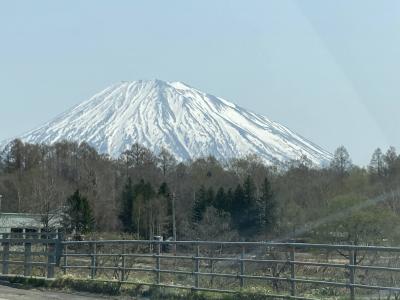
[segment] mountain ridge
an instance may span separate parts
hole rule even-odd
[[[152,80],[122,81],[114,84],[61,114],[52,120],[20,136],[24,142],[50,144],[63,140],[82,142],[86,141],[100,152],[117,157],[133,143],[137,142],[156,152],[163,147],[170,151],[179,161],[212,155],[221,160],[253,154],[257,154],[267,163],[297,159],[305,154],[314,164],[321,165],[325,164],[332,158],[330,153],[282,125],[263,116],[245,109],[225,99],[209,94],[180,81],[167,82],[157,79]]]

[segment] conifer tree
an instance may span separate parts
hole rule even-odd
[[[254,205],[256,201],[255,192],[256,194],[256,188],[254,182],[250,176],[247,176],[247,177],[244,182],[243,186],[244,194],[244,204],[246,207],[250,207]]]
[[[249,236],[257,233],[261,230],[262,226],[262,218],[260,218],[262,212],[262,208],[257,200],[256,195],[256,188],[253,179],[248,175],[243,184],[243,188],[240,184],[237,187],[234,194],[232,206],[232,214],[231,214],[233,223],[236,228],[241,236]]]
[[[119,215],[119,218],[122,224],[123,230],[126,232],[133,232],[135,229],[135,223],[133,219],[133,208],[135,197],[134,187],[133,186],[131,177],[128,177],[127,183],[126,183],[122,192],[122,209]]]
[[[160,196],[169,197],[170,193],[170,191],[167,183],[165,181],[163,182],[162,183],[159,188],[158,193]]]
[[[225,206],[224,210],[227,212],[231,213],[232,211],[232,206],[234,195],[234,194],[231,188],[229,188],[226,194],[225,199]]]
[[[82,234],[89,232],[93,230],[94,224],[94,217],[87,198],[81,195],[79,190],[76,190],[73,195],[68,198],[66,202],[66,209],[64,213],[64,218],[63,222],[67,232],[74,232],[77,234]]]
[[[240,229],[243,210],[245,209],[245,205],[244,198],[245,198],[244,191],[241,185],[242,184],[238,184],[233,194],[231,210],[231,214],[232,222],[234,226],[236,229]]]
[[[214,200],[213,205],[217,210],[218,214],[222,215],[222,212],[227,211],[228,207],[227,206],[226,196],[225,191],[223,187],[220,187],[217,192]]]
[[[240,212],[244,207],[245,206],[244,201],[244,191],[241,184],[238,184],[233,194],[232,209],[232,215],[236,215],[241,213]]]
[[[202,185],[196,194],[195,198],[195,202],[193,206],[192,213],[192,221],[196,223],[200,222],[206,209],[207,205],[207,192],[204,186]]]
[[[166,202],[167,213],[166,214],[168,220],[166,228],[166,232],[169,237],[173,234],[173,214],[172,195],[169,187],[167,183],[163,182],[160,186],[158,192],[158,196],[163,198]]]
[[[206,208],[210,206],[214,203],[215,199],[214,190],[212,187],[209,187],[206,194],[206,202],[205,204]]]
[[[276,223],[277,205],[271,186],[270,182],[267,177],[266,177],[261,188],[261,204],[263,207],[263,220],[264,229],[266,234],[272,231],[275,226]]]

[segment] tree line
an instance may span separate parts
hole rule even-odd
[[[157,235],[168,237],[176,235],[179,240],[192,239],[236,240],[302,240],[324,242],[369,243],[398,243],[397,231],[389,228],[400,225],[400,157],[392,146],[385,152],[378,148],[373,154],[368,167],[360,167],[353,164],[345,147],[341,146],[336,150],[329,166],[317,167],[306,157],[276,165],[265,165],[261,159],[252,155],[222,163],[211,156],[179,163],[165,148],[156,154],[139,144],[134,144],[116,159],[99,153],[87,143],[61,142],[51,145],[37,145],[14,140],[0,153],[0,193],[3,197],[1,212],[25,212],[46,214],[57,213],[63,216],[64,227],[67,232],[99,232],[128,233],[137,238],[149,239]]]

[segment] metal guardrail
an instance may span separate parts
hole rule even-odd
[[[21,239],[4,236],[0,241],[2,245],[2,274],[9,274],[9,264],[22,264],[24,268],[24,276],[32,275],[32,267],[41,266],[47,268],[47,277],[51,278],[55,276],[56,261],[59,262],[59,271],[68,274],[78,270],[82,276],[88,275],[91,279],[102,279],[98,272],[113,272],[113,278],[105,281],[132,284],[149,285],[159,287],[186,289],[194,291],[205,291],[229,293],[236,293],[249,286],[248,282],[258,281],[263,285],[271,284],[276,286],[280,283],[285,285],[281,293],[270,294],[271,298],[294,299],[313,299],[301,294],[305,286],[338,288],[351,299],[356,299],[356,293],[363,291],[386,291],[400,295],[400,287],[391,285],[394,281],[388,280],[375,284],[357,281],[356,272],[378,272],[386,274],[400,273],[400,267],[371,264],[360,264],[356,257],[362,252],[364,256],[387,257],[394,255],[394,259],[400,256],[400,247],[363,246],[295,243],[255,242],[168,241],[121,240],[61,241],[55,238],[37,239],[27,238]],[[300,274],[300,268],[314,268],[332,269],[334,274],[341,274],[339,278],[328,279]],[[206,286],[202,285],[202,278],[232,280],[236,282],[233,288]],[[333,252],[340,253],[334,262],[322,262],[314,259],[304,259],[304,255],[309,254],[311,258],[317,256],[316,251]],[[11,261],[9,257],[11,253],[10,244],[24,244],[24,252],[17,252],[24,255],[24,261]],[[128,279],[128,272],[149,273],[152,280],[148,282]],[[187,280],[163,282],[163,276],[192,276],[190,284]],[[209,248],[218,246],[229,250],[220,256],[207,255]],[[278,267],[285,266],[287,271],[282,274],[265,274],[265,270]],[[47,251],[38,253],[30,251],[34,243],[47,246]],[[284,254],[277,258],[266,258],[262,255],[254,255],[261,250],[263,254],[278,252]],[[231,264],[220,272],[212,267],[218,262]],[[169,253],[162,250],[171,246],[184,248],[178,253]],[[45,262],[32,262],[32,255],[41,255],[48,258]],[[184,263],[186,267],[176,268],[176,262]],[[207,271],[204,265],[207,261],[211,266],[211,270]],[[257,265],[252,269],[247,267]],[[134,264],[129,260],[136,260]],[[108,259],[107,263],[101,262]],[[167,262],[173,260],[173,264]]]

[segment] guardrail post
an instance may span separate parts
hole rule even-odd
[[[160,263],[161,247],[160,243],[158,240],[156,247],[156,280],[157,285],[159,285],[161,283],[160,268]]]
[[[122,247],[122,252],[121,250],[122,259],[121,276],[121,281],[125,281],[125,270],[126,266],[125,251],[125,245],[123,242]]]
[[[245,275],[245,260],[244,262],[245,256],[245,248],[246,247],[242,246],[241,251],[240,268],[240,287],[241,289],[244,288],[245,282],[245,280],[243,276]]]
[[[9,254],[10,244],[9,240],[6,240],[9,238],[9,234],[5,233],[3,233],[3,239],[6,241],[3,241],[3,246],[2,265],[2,274],[5,275],[9,273]]]
[[[200,253],[200,246],[198,245],[196,246],[195,263],[195,288],[199,288],[199,281],[200,263],[200,259],[199,261]]]
[[[214,260],[211,259],[210,261],[211,269],[211,275],[212,273],[210,280],[210,285],[211,289],[213,287],[214,279],[214,274],[213,276],[214,272]]]
[[[295,267],[295,249],[296,248],[292,247],[290,249],[290,271],[291,275],[290,279],[291,285],[291,296],[296,296],[296,285],[295,278],[296,280]]]
[[[355,299],[355,286],[354,288],[355,280],[355,270],[354,265],[356,264],[355,259],[355,252],[354,250],[350,250],[349,257],[349,276],[350,286],[349,284],[350,292],[350,299],[353,300]]]
[[[66,244],[65,243],[64,248],[63,255],[64,253],[63,259],[63,274],[65,275],[67,274],[68,258],[68,245]]]
[[[59,267],[60,267],[61,263],[61,259],[63,252],[63,246],[62,241],[63,237],[62,233],[61,233],[57,231],[56,234],[56,239],[55,237],[56,243],[56,248],[55,252],[56,258],[56,266]]]
[[[24,260],[24,276],[31,276],[32,268],[32,263],[31,246],[33,244],[29,243],[25,243]]]
[[[96,275],[96,261],[97,247],[96,243],[94,243],[92,244],[92,248],[91,265],[91,279],[94,279]]]
[[[48,253],[47,254],[48,258],[47,263],[47,278],[54,278],[54,274],[55,258],[55,244],[52,242],[48,244],[47,249]]]

